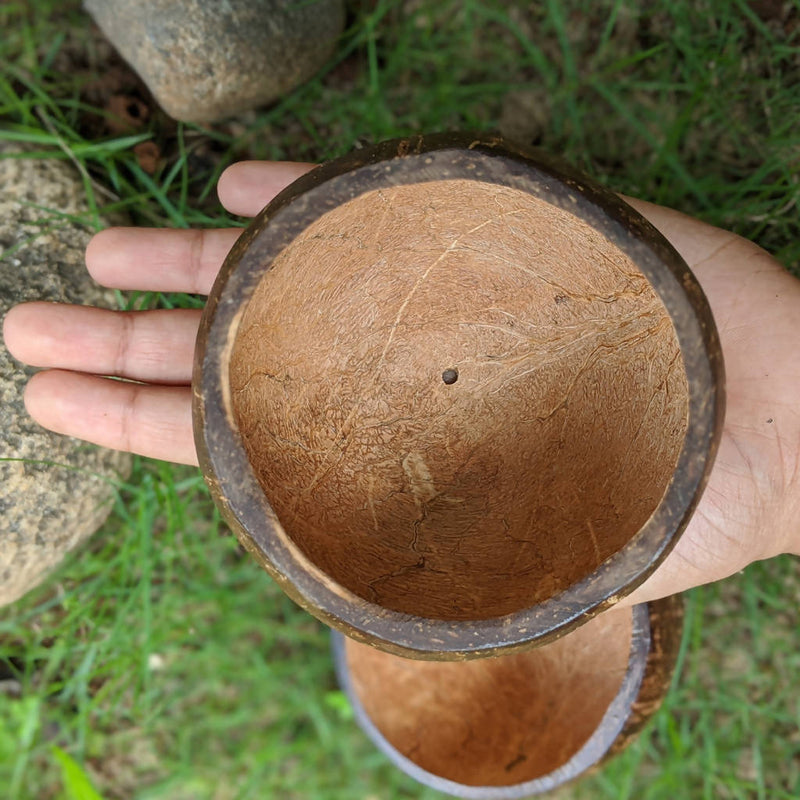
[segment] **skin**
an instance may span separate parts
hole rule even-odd
[[[754,561],[789,552],[800,554],[800,353],[795,340],[800,327],[800,283],[766,252],[747,240],[663,207],[625,197],[663,233],[689,264],[705,291],[719,329],[726,369],[727,413],[719,452],[702,500],[679,543],[653,576],[623,602],[643,602],[727,577]],[[112,311],[50,303],[26,303],[9,310],[2,330],[8,350],[18,360],[43,369],[30,380],[24,397],[30,416],[46,428],[105,446],[179,463],[197,464],[192,431],[190,386],[194,343],[201,313],[195,310]],[[99,284],[120,289],[207,294],[227,252],[241,233],[240,229],[201,231],[112,228],[95,235],[86,252],[87,269]],[[312,165],[288,163],[242,162],[224,171],[217,192],[228,212],[251,217]],[[133,379],[136,383],[109,380],[107,375]]]

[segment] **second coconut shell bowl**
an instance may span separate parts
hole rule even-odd
[[[549,792],[593,770],[626,747],[658,709],[669,688],[680,645],[683,626],[682,599],[678,596],[628,608],[611,610],[555,642],[517,654],[455,663],[412,660],[398,657],[334,633],[334,657],[340,683],[351,701],[356,719],[367,735],[395,764],[418,781],[448,794],[473,800],[516,800]]]

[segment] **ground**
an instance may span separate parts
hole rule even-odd
[[[558,152],[615,190],[679,208],[758,241],[800,276],[800,137],[796,102],[800,92],[800,3],[775,0],[569,1],[531,4],[500,0],[366,0],[350,5],[349,26],[332,60],[314,80],[267,108],[210,126],[185,126],[166,118],[75,2],[9,0],[0,6],[0,136],[28,143],[31,157],[70,159],[82,173],[94,208],[126,214],[139,225],[229,225],[212,189],[223,167],[244,157],[319,160],[346,152],[359,140],[446,129],[495,129]],[[105,528],[41,588],[0,613],[0,783],[11,800],[95,797],[82,781],[90,780],[99,796],[116,800],[260,800],[264,798],[438,798],[391,767],[356,728],[334,681],[326,629],[293,605],[240,549],[219,519],[197,471],[139,459]],[[663,708],[638,742],[599,774],[562,793],[569,798],[761,798],[775,800],[800,797],[799,562],[789,557],[754,566],[724,583],[690,593],[679,677]],[[197,297],[143,295],[138,304],[199,304]]]

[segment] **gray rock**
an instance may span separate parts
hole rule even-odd
[[[48,432],[32,421],[23,405],[23,388],[32,371],[14,361],[0,340],[0,606],[12,602],[40,583],[70,550],[97,530],[111,510],[115,493],[112,482],[129,473],[130,455],[90,446],[78,440]],[[84,266],[84,253],[91,229],[73,219],[89,213],[81,178],[72,166],[65,162],[8,157],[18,151],[0,141],[0,317],[16,302],[42,300],[117,307],[113,293],[99,288],[90,278]]]
[[[344,26],[344,0],[85,0],[84,5],[119,52],[139,74],[166,112],[177,119],[196,122],[216,120],[272,101],[309,79],[329,57]]]

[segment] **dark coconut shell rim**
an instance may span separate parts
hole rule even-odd
[[[721,435],[724,412],[724,372],[720,343],[709,305],[694,275],[674,248],[646,219],[611,192],[547,153],[486,135],[442,134],[389,141],[357,151],[313,169],[286,188],[256,217],[231,250],[215,282],[204,311],[197,340],[193,379],[193,424],[200,465],[215,502],[240,541],[290,597],[322,621],[348,635],[394,653],[419,658],[455,660],[517,650],[554,639],[618,602],[642,583],[666,557],[685,528],[705,486]],[[682,354],[689,390],[688,424],[675,471],[660,503],[643,527],[625,546],[585,578],[536,606],[495,618],[464,621],[439,620],[392,611],[372,603],[339,585],[312,563],[288,537],[264,495],[247,458],[232,411],[227,372],[231,349],[243,312],[265,270],[295,237],[322,214],[370,190],[398,185],[451,179],[466,179],[499,184],[527,192],[582,218],[627,254],[648,279],[671,317]]]

